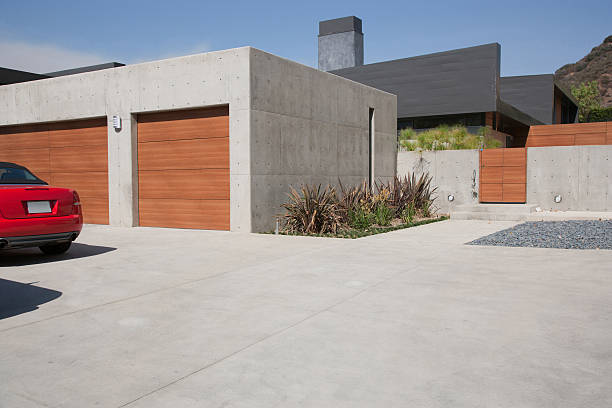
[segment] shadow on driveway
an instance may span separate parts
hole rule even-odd
[[[71,247],[67,253],[59,255],[45,255],[37,248],[32,248],[9,250],[0,251],[0,267],[9,267],[29,265],[46,263],[88,257],[102,254],[116,250],[116,248],[103,246],[98,246],[79,243],[73,243]]]
[[[17,315],[38,309],[38,306],[53,300],[61,296],[62,292],[57,291],[41,287],[34,286],[34,283],[26,284],[9,280],[0,279],[0,320]]]

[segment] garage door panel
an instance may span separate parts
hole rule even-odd
[[[8,161],[23,165],[28,168],[37,176],[53,186],[77,189],[83,205],[85,223],[108,224],[109,215],[108,204],[108,163],[106,118],[99,118],[76,121],[5,127],[0,128],[0,161]]]
[[[222,106],[179,110],[160,112],[138,114],[138,120],[139,126],[154,122],[174,122],[179,120],[200,119],[222,117],[229,117],[229,108],[226,104]]]
[[[189,228],[222,230],[229,230],[229,200],[187,200],[165,199],[139,199],[140,226],[153,226],[173,228]]]
[[[39,126],[27,126],[23,129],[19,129],[15,127],[4,128],[0,128],[0,151],[12,149],[25,149],[48,148],[48,132],[46,129]]]
[[[139,209],[140,225],[165,227],[228,230],[230,221],[229,131],[229,117],[228,106],[185,111],[163,112],[138,116],[138,153]]]
[[[50,173],[49,148],[38,148],[36,149],[22,149],[0,150],[0,161],[12,162],[26,167],[36,174],[41,173]]]
[[[149,171],[141,170],[139,173],[139,197],[144,199],[153,198],[166,198],[173,197],[187,199],[222,199],[229,200],[230,195],[229,180],[229,169],[206,169],[202,170],[177,170]]]
[[[52,172],[76,172],[80,171],[107,172],[108,168],[107,147],[105,144],[100,146],[84,146],[57,148],[52,148],[50,152],[51,162],[51,168]]]
[[[229,122],[228,117],[210,117],[208,118],[194,119],[165,122],[151,122],[142,124],[139,128],[139,142],[145,142],[186,139],[229,137]]]
[[[84,221],[85,223],[100,224],[108,224],[109,218],[108,198],[81,197],[81,201],[83,213]]]
[[[51,185],[58,187],[65,187],[75,189],[81,198],[87,197],[100,198],[106,199],[108,196],[108,176],[107,172],[80,172],[74,173],[51,173]]]
[[[138,143],[139,170],[190,169],[229,168],[229,137],[221,138],[182,140],[142,143]]]
[[[64,129],[62,128],[49,131],[49,140],[51,148],[52,147],[90,146],[95,145],[106,146],[108,138],[106,125],[102,126],[77,129]]]

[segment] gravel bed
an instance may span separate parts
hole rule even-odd
[[[467,244],[471,245],[505,246],[514,247],[528,247],[574,249],[612,249],[612,220],[572,220],[570,221],[548,221],[526,222],[515,226],[477,239]]]

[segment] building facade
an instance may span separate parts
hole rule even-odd
[[[25,82],[0,86],[0,159],[25,165],[52,184],[77,188],[81,196],[87,222],[126,226],[150,226],[215,229],[249,232],[271,230],[290,189],[305,183],[314,184],[358,183],[372,175],[377,179],[388,179],[396,174],[396,97],[388,93],[248,47],[244,47]]]

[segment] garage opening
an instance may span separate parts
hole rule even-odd
[[[230,229],[229,129],[229,106],[209,108],[174,111],[138,115],[138,171],[139,223],[142,226],[226,230]]]
[[[37,176],[53,186],[72,188],[78,191],[83,207],[84,223],[108,224],[109,218],[108,193],[108,142],[106,118],[91,119],[40,124],[0,127],[0,161],[12,162],[25,166]]]

